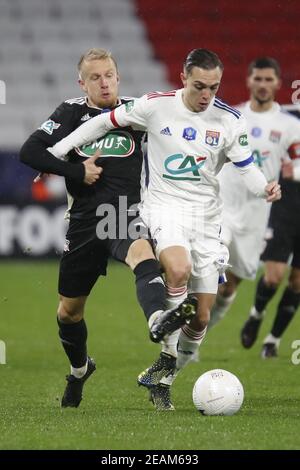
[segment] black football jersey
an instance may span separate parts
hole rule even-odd
[[[140,199],[140,178],[143,159],[142,145],[145,133],[128,127],[113,130],[93,143],[72,150],[68,155],[68,161],[75,165],[93,155],[97,150],[101,150],[101,155],[95,164],[104,168],[99,180],[90,186],[75,178],[65,175],[67,191],[71,197],[70,212],[72,218],[95,218],[97,208],[100,204],[109,203],[119,207],[119,196],[126,196],[128,209],[132,204],[138,203]],[[24,147],[25,151],[43,144],[43,148],[51,147],[87,120],[102,113],[111,111],[111,109],[101,109],[89,106],[85,97],[68,100],[62,103],[44,123],[30,137],[27,143],[31,144]],[[130,98],[120,99],[118,105],[130,102]],[[39,169],[37,164],[32,165],[35,169]],[[25,163],[31,164],[29,157]],[[122,208],[125,203],[123,197]],[[60,175],[65,173],[56,172]]]

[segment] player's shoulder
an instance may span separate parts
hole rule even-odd
[[[178,90],[173,90],[169,91],[164,91],[166,92],[160,91],[156,91],[150,92],[145,95],[144,95],[146,100],[149,101],[162,102],[162,103],[167,101],[169,99],[174,99],[176,96],[176,91]]]
[[[233,107],[224,101],[217,97],[215,97],[213,104],[213,110],[217,116],[225,120],[235,121],[239,121],[242,117],[242,113],[237,109]]]
[[[86,97],[77,97],[79,98],[74,98],[68,99],[62,102],[56,109],[55,113],[61,115],[70,115],[76,113],[81,112],[86,104]]]
[[[298,113],[296,107],[292,105],[281,105],[279,109],[281,119],[284,120],[292,125],[300,126],[300,108],[298,108]]]
[[[61,104],[64,105],[65,107],[74,106],[84,106],[86,103],[86,97],[85,96],[81,97],[71,98],[66,100]]]

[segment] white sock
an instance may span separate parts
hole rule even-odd
[[[225,297],[220,294],[217,295],[215,303],[211,310],[210,319],[209,326],[208,324],[208,329],[210,329],[222,319],[230,308],[235,299],[236,295],[235,291],[231,296],[227,297]]]
[[[206,327],[201,331],[196,331],[192,329],[189,325],[184,325],[182,328],[179,336],[176,366],[176,371],[171,375],[167,376],[162,379],[160,383],[168,385],[172,385],[179,371],[184,367],[190,362],[191,362],[195,353],[198,349],[204,338],[206,333]]]
[[[157,311],[156,311],[150,316],[148,320],[148,324],[149,328],[151,328],[153,324],[156,319],[163,311],[164,310],[159,310]]]
[[[173,288],[167,285],[166,284],[167,292],[167,308],[172,309],[184,301],[187,295],[187,285],[177,288]],[[169,354],[177,358],[177,346],[178,340],[180,333],[180,328],[171,334],[165,337],[163,341],[161,342],[162,346],[162,352]]]
[[[74,368],[71,364],[71,375],[79,379],[83,377],[86,373],[87,372],[88,360],[85,365],[79,368]]]
[[[259,312],[256,310],[255,306],[252,306],[249,313],[249,317],[252,317],[258,320],[260,320],[264,317],[265,313],[265,311]]]
[[[276,344],[274,345],[278,348],[279,347],[281,338],[277,338],[272,335],[273,334],[268,334],[265,339],[264,338],[263,344],[269,343]]]

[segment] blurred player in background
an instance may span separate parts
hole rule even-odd
[[[294,146],[294,153],[295,159],[289,162],[284,162],[282,166],[282,175],[280,180],[283,190],[282,200],[272,206],[267,232],[266,240],[267,244],[261,258],[265,263],[265,271],[258,283],[256,291],[254,304],[251,309],[249,317],[241,332],[241,340],[244,347],[249,348],[254,344],[265,313],[265,308],[276,292],[286,273],[287,267],[291,266],[287,286],[284,291],[277,307],[276,315],[269,334],[264,338],[261,355],[264,359],[276,357],[282,336],[295,314],[300,304],[300,185],[300,130],[298,136],[298,144]]]
[[[121,105],[130,106],[131,100],[118,98],[119,76],[116,63],[110,53],[102,49],[91,49],[82,56],[78,64],[79,84],[87,96],[68,100],[61,104],[41,127],[28,138],[21,150],[21,161],[42,172],[65,176],[68,194],[70,222],[63,254],[60,264],[59,281],[60,299],[57,318],[60,339],[71,364],[71,374],[67,376],[67,385],[62,401],[62,407],[77,407],[82,399],[82,391],[84,383],[95,370],[95,364],[87,354],[87,328],[83,317],[85,305],[91,290],[99,276],[106,274],[107,261],[110,255],[117,260],[127,263],[134,272],[136,279],[137,296],[147,318],[154,313],[157,315],[163,312],[165,307],[165,288],[158,264],[149,241],[138,237],[132,238],[129,233],[130,222],[141,224],[132,207],[140,201],[140,176],[143,158],[142,147],[144,132],[130,128],[111,133],[101,141],[92,142],[90,146],[72,150],[65,161],[56,158],[46,150],[93,116],[100,115]],[[96,215],[103,204],[121,213],[120,220],[111,219],[109,228],[115,235],[108,238],[100,239],[96,232],[100,219],[106,223],[106,219]],[[122,221],[125,225],[125,237],[119,237]],[[102,158],[98,157],[98,147],[102,147]],[[125,201],[125,207],[121,206],[121,195]],[[99,175],[103,170],[103,176],[99,180]]]
[[[217,323],[229,309],[235,298],[238,285],[244,279],[255,279],[257,271],[269,214],[270,207],[265,201],[256,199],[241,182],[237,176],[232,164],[227,164],[219,175],[221,194],[224,204],[222,234],[222,240],[229,247],[231,268],[227,273],[228,282],[220,286],[216,301],[212,311],[210,327]],[[278,178],[283,161],[288,162],[299,156],[300,124],[296,118],[285,112],[281,108],[274,100],[277,91],[281,84],[279,63],[270,57],[255,59],[249,66],[247,85],[250,91],[250,100],[240,107],[247,120],[249,140],[255,164],[260,168],[268,181]],[[251,308],[250,317],[246,330],[254,332],[253,325],[259,325],[265,303],[270,296],[274,294],[279,281],[274,283],[275,272],[271,278],[267,275],[267,281],[262,277],[258,284],[258,295],[259,301]],[[298,288],[291,286],[293,293],[289,295],[288,306],[295,305],[295,296]],[[242,341],[245,347],[250,347],[250,339],[246,339],[249,333],[242,332]],[[279,211],[275,203],[274,211]]]
[[[179,370],[188,364],[204,338],[212,306],[217,292],[219,276],[226,266],[227,252],[220,240],[221,202],[219,196],[219,185],[216,177],[228,157],[240,173],[244,184],[257,196],[271,202],[280,198],[280,188],[276,182],[268,184],[262,173],[255,167],[247,139],[246,124],[242,114],[215,97],[222,78],[223,66],[217,55],[205,49],[194,49],[186,59],[181,77],[184,88],[166,93],[156,92],[150,93],[135,101],[131,109],[121,106],[109,114],[95,117],[50,149],[59,159],[72,148],[89,142],[115,127],[134,125],[148,131],[148,171],[147,184],[142,195],[141,216],[149,228],[156,247],[156,253],[165,272],[169,306],[178,304],[186,295],[187,289],[195,295],[198,301],[197,315],[180,330],[173,333],[168,324],[170,316],[165,323],[154,315],[150,318],[152,337],[155,342],[163,340],[163,348],[159,359],[138,377],[138,383],[149,388],[152,401],[158,410],[173,410],[170,394],[170,388]]]

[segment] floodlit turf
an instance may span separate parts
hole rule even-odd
[[[0,268],[0,337],[7,345],[7,365],[0,365],[0,449],[7,449],[181,449],[298,449],[300,445],[299,425],[300,411],[300,367],[291,363],[292,341],[300,338],[300,322],[299,313],[283,338],[279,359],[263,361],[259,357],[261,342],[269,327],[278,297],[271,303],[257,344],[249,351],[243,350],[239,342],[239,332],[251,301],[254,286],[250,282],[242,285],[236,303],[229,316],[209,333],[201,349],[199,362],[191,365],[180,375],[174,385],[173,396],[176,412],[156,413],[147,399],[147,391],[136,386],[136,376],[157,357],[159,347],[148,340],[146,323],[135,299],[134,279],[129,269],[115,264],[110,267],[109,276],[98,283],[89,300],[86,317],[89,330],[89,352],[97,362],[97,371],[86,384],[83,402],[78,409],[60,409],[60,400],[65,384],[64,378],[68,370],[68,364],[57,338],[57,329],[55,320],[57,263],[4,264]],[[241,411],[233,417],[202,417],[194,408],[191,397],[194,382],[202,372],[215,368],[223,368],[235,373],[244,385],[245,401]]]

